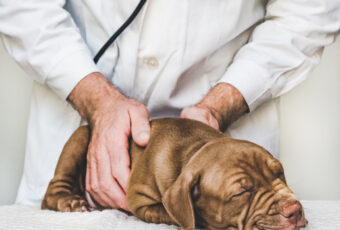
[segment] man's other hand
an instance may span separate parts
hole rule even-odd
[[[236,88],[229,84],[225,83],[219,83],[208,92],[208,93],[198,104],[184,108],[181,113],[180,117],[192,119],[200,121],[216,129],[223,131],[231,124],[235,121],[247,111],[248,107],[242,95]]]
[[[123,95],[100,73],[92,73],[81,80],[73,90],[68,98],[79,112],[81,116],[87,120],[91,128],[91,139],[89,145],[87,156],[86,189],[90,194],[102,207],[113,208],[120,208],[128,211],[126,203],[126,189],[130,172],[129,145],[129,138],[131,134],[133,139],[139,146],[145,146],[149,139],[150,134],[149,113],[146,107],[142,104],[134,100],[127,98]]]

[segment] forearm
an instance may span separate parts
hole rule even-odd
[[[242,95],[236,88],[229,84],[225,83],[219,83],[209,91],[209,92],[198,104],[198,106],[203,106],[208,108],[211,112],[218,122],[220,131],[223,131],[231,124],[235,121],[241,116],[248,111],[248,107]]]

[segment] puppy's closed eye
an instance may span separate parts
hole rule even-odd
[[[247,196],[251,194],[252,189],[243,189],[243,190],[237,193],[230,198],[232,199],[239,198]]]
[[[235,191],[234,195],[232,195],[231,199],[241,197],[245,197],[246,195],[250,195],[254,188],[254,186],[252,182],[249,178],[243,178],[239,180],[238,181],[238,187],[237,191]]]
[[[254,188],[254,186],[251,180],[248,179],[250,178],[243,178],[239,180],[237,184],[238,184],[238,188],[235,192],[234,195],[232,195],[231,199],[233,199],[247,197],[251,194]]]

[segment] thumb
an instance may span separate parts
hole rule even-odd
[[[139,145],[141,146],[145,146],[148,142],[150,137],[150,130],[149,113],[146,107],[144,106],[140,106],[138,107],[134,107],[129,110],[131,125],[131,131],[133,140]]]

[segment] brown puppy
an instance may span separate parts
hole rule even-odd
[[[127,203],[129,208],[134,215],[147,222],[174,224],[178,225],[185,229],[193,229],[197,226],[213,229],[275,229],[294,230],[305,226],[307,222],[304,217],[303,208],[293,193],[287,186],[281,164],[260,146],[246,141],[237,140],[226,137],[221,133],[200,122],[186,119],[166,118],[151,121],[151,136],[148,144],[144,149],[132,142],[130,148],[130,154],[132,162],[132,168],[127,190]],[[90,135],[88,126],[84,126],[76,130],[65,146],[59,160],[54,176],[49,185],[42,204],[42,208],[60,211],[86,211],[89,207],[84,195],[84,178],[86,166],[86,153]]]

